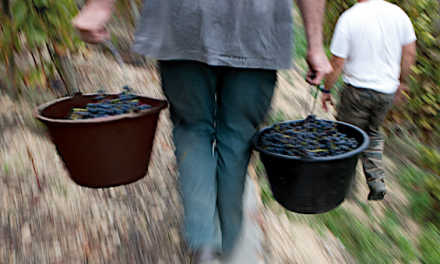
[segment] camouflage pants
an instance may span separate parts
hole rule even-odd
[[[385,94],[369,89],[356,88],[350,85],[346,85],[341,95],[341,101],[337,108],[337,120],[355,125],[365,131],[370,136],[370,146],[360,155],[367,183],[377,181],[383,181],[385,177],[382,165],[382,159],[384,147],[384,139],[380,132],[380,127],[384,120],[393,102],[395,94]]]

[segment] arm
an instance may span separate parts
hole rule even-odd
[[[331,60],[331,64],[333,68],[333,72],[326,76],[325,81],[325,90],[330,91],[333,86],[339,77],[342,71],[345,60],[346,59],[333,55]],[[327,113],[328,110],[327,103],[328,102],[333,105],[332,101],[331,100],[331,94],[327,94],[323,93],[321,101],[322,101],[322,105],[324,109]]]
[[[301,12],[305,28],[308,45],[308,50],[307,61],[309,65],[309,71],[307,77],[308,82],[315,85],[319,84],[324,77],[332,71],[331,66],[324,51],[323,44],[323,19],[326,0],[295,0],[299,7]],[[316,75],[315,79],[311,78],[312,74]]]
[[[395,104],[399,106],[400,105],[406,100],[402,95],[403,92],[407,92],[409,89],[407,86],[408,80],[411,70],[411,66],[415,64],[416,52],[416,43],[415,41],[402,47],[402,52],[401,69],[400,80],[401,84],[400,84],[395,96],[394,103]]]
[[[333,55],[330,64],[331,62],[331,64],[333,68],[333,72],[326,76],[325,79],[325,90],[330,91],[335,83],[339,77],[342,71],[345,60],[343,58]]]
[[[116,0],[90,0],[74,18],[73,22],[74,26],[78,29],[81,37],[85,42],[94,43],[98,43],[103,41],[108,38],[109,38],[109,34],[105,28],[105,25],[110,19],[114,10],[114,4]]]
[[[415,63],[416,53],[416,42],[413,42],[409,44],[404,46],[403,45],[402,52],[401,71],[400,80],[401,83],[406,85],[408,80],[409,74],[411,70],[411,65],[412,67]]]

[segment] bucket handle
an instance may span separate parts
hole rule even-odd
[[[127,86],[129,82],[128,73],[126,65],[124,62],[120,53],[117,49],[109,39],[105,39],[102,43],[109,49],[115,58],[119,66],[122,70],[122,72],[125,84]],[[83,93],[79,90],[78,92],[73,95],[74,96],[81,96],[82,94]]]
[[[122,70],[122,72],[125,84],[127,85],[128,83],[128,74],[126,66],[119,51],[118,50],[109,39],[105,39],[103,42],[112,53],[116,60]]]
[[[314,95],[312,94],[313,90],[312,92],[311,90],[311,94],[313,98],[311,104],[308,104],[308,106],[306,110],[306,119],[308,115],[313,115],[316,105],[320,85],[318,85],[320,84],[316,85],[316,91]],[[315,79],[317,74],[313,73],[312,72],[311,79]],[[310,110],[310,112],[307,116],[308,110],[309,108]]]

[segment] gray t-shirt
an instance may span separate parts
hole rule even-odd
[[[137,53],[146,55],[159,60],[194,60],[217,66],[272,69],[288,69],[291,65],[292,41],[291,4],[292,0],[146,0],[141,19],[137,26],[137,31],[133,49]]]

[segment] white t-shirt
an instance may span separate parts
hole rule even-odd
[[[382,93],[390,94],[395,93],[398,88],[401,69],[401,65],[402,47],[415,41],[416,37],[412,24],[409,18],[402,9],[395,5],[382,0],[371,0],[367,2],[358,3],[342,14],[337,23],[333,36],[330,48],[332,54],[345,59],[343,78],[344,82],[360,88],[367,88],[375,90]]]

